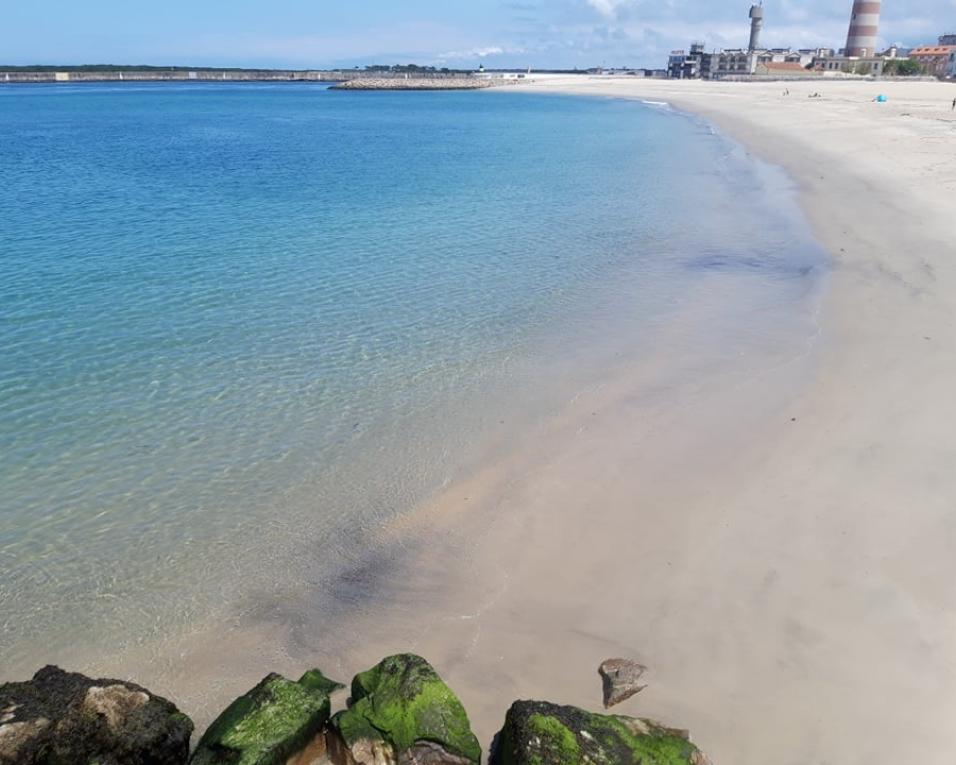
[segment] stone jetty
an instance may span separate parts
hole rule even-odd
[[[485,78],[462,77],[434,78],[360,78],[342,82],[333,86],[333,90],[477,90],[506,84],[505,80],[496,80]]]
[[[273,673],[229,705],[202,735],[191,754],[188,747],[194,724],[174,704],[139,686],[120,680],[95,680],[54,667],[43,668],[29,681],[0,684],[0,765],[480,765],[482,749],[460,699],[422,656],[400,653],[353,677],[348,698],[342,685],[313,668],[295,682]],[[487,762],[500,765],[709,765],[709,761],[682,730],[670,728],[649,720],[606,714],[540,701],[515,701],[506,714],[502,729],[489,745]]]
[[[421,90],[444,89],[473,89],[513,83],[502,78],[473,76],[465,72],[413,71],[369,72],[358,70],[275,70],[160,68],[128,68],[101,66],[90,66],[59,70],[54,67],[33,70],[25,68],[0,69],[0,84],[139,82],[217,82],[240,83],[273,82],[310,82],[341,83],[345,86],[361,89],[417,89]]]

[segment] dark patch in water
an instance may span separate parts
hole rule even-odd
[[[395,581],[395,571],[396,561],[386,554],[379,552],[343,571],[330,582],[325,594],[341,608],[346,609],[363,606],[380,598],[387,587]]]
[[[284,649],[292,656],[307,657],[327,646],[329,624],[346,616],[371,612],[407,594],[410,579],[408,568],[419,546],[413,539],[383,544],[365,530],[354,529],[344,533],[340,540],[355,556],[352,561],[313,580],[307,590],[286,596],[267,590],[249,593],[240,608],[243,623],[248,625],[263,624],[281,626],[285,632]]]
[[[806,263],[794,263],[787,259],[772,257],[767,258],[752,256],[724,255],[709,255],[696,258],[688,262],[687,266],[690,270],[699,271],[719,271],[743,273],[770,273],[804,277],[809,275],[816,270],[817,265]]]

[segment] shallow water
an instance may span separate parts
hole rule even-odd
[[[696,121],[667,110],[628,102],[509,93],[335,93],[314,85],[0,86],[0,265],[0,570],[0,664],[4,676],[22,676],[46,661],[66,662],[163,640],[196,624],[272,609],[363,563],[379,528],[561,408],[579,388],[653,352],[678,375],[705,374],[716,365],[801,349],[812,335],[815,296],[826,261],[789,201],[784,180]],[[682,321],[695,326],[662,351],[660,335]]]

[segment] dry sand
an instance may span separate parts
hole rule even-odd
[[[301,607],[255,632],[246,628],[168,647],[169,663],[136,678],[169,693],[193,713],[247,688],[269,669],[295,673],[313,664],[344,680],[392,651],[414,650],[430,658],[462,697],[486,746],[511,700],[532,697],[599,708],[599,662],[613,656],[631,657],[650,667],[648,689],[615,709],[688,728],[719,765],[865,765],[911,763],[951,765],[956,751],[956,351],[956,115],[948,110],[956,85],[851,83],[769,84],[672,83],[580,78],[532,84],[535,89],[665,101],[705,116],[759,155],[786,168],[799,185],[803,208],[836,261],[812,345],[705,379],[661,380],[652,362],[579,394],[561,417],[504,449],[477,474],[450,486],[428,506],[389,531],[406,562],[360,568],[340,589],[348,616],[330,628],[302,617]],[[261,663],[237,673],[228,656],[259,647]],[[879,91],[890,96],[885,105],[871,102]]]

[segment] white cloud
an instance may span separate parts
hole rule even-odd
[[[485,47],[473,49],[470,53],[471,56],[482,58],[493,55],[499,55],[505,52],[503,48],[496,46],[488,46],[490,47]]]
[[[438,63],[443,63],[459,61],[473,61],[476,59],[482,59],[490,57],[508,55],[519,55],[526,52],[523,48],[513,47],[506,48],[499,46],[477,46],[468,50],[454,51],[445,52],[434,57]]]
[[[693,40],[704,40],[709,48],[747,45],[749,0],[471,0],[468,4],[446,3],[440,12],[433,0],[411,0],[394,6],[385,19],[371,13],[365,20],[346,13],[330,21],[312,2],[307,12],[301,0],[272,0],[290,12],[273,14],[261,29],[242,23],[206,23],[188,29],[158,30],[112,28],[102,9],[117,0],[97,0],[95,12],[83,17],[90,29],[80,31],[37,15],[35,27],[51,26],[41,48],[35,39],[19,40],[16,24],[0,25],[0,50],[14,63],[41,59],[75,61],[100,60],[229,65],[310,67],[364,65],[370,63],[409,63],[477,66],[480,60],[501,66],[584,67],[602,64],[660,66],[671,48],[685,48]],[[764,44],[776,46],[840,47],[845,39],[852,0],[765,0]],[[909,45],[933,42],[938,34],[956,30],[956,0],[886,0],[881,27],[881,42]],[[23,14],[35,4],[20,3],[17,12]],[[372,0],[357,0],[357,6],[370,5]],[[187,0],[169,0],[173,5]]]
[[[619,9],[627,3],[627,0],[587,0],[588,4],[602,15],[609,18],[613,18]]]

